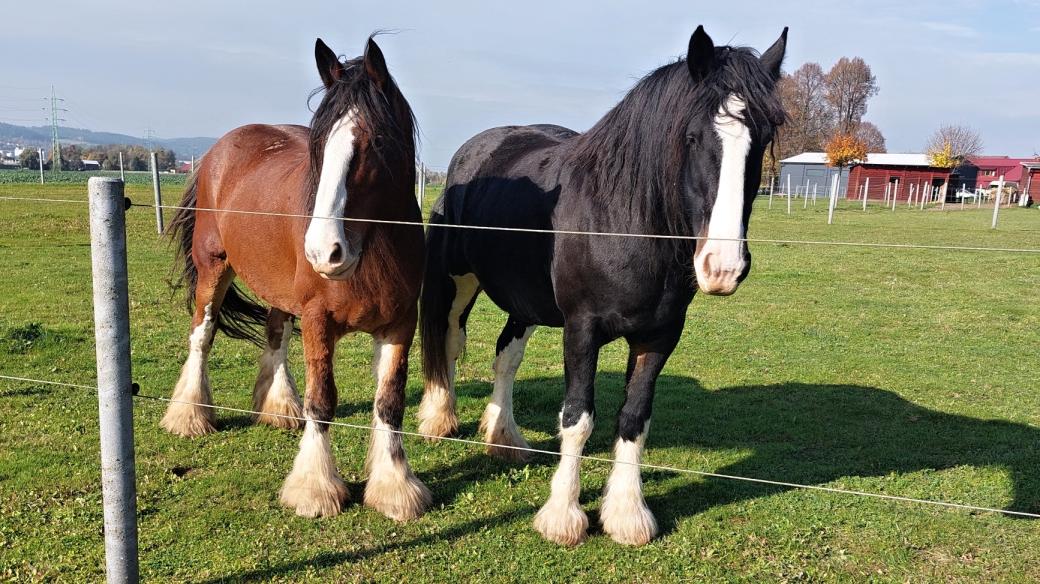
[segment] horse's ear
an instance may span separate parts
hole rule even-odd
[[[336,81],[342,77],[344,69],[337,56],[320,38],[317,38],[315,45],[315,59],[319,74],[326,89],[330,87]]]
[[[690,72],[695,82],[698,82],[708,75],[715,65],[715,51],[713,41],[704,30],[703,26],[698,26],[690,39],[687,57],[687,64]]]
[[[784,27],[783,31],[779,39],[761,56],[760,61],[763,66],[772,77],[774,81],[779,80],[781,73],[781,69],[786,51],[786,46],[788,31],[788,27]]]
[[[382,51],[372,38],[369,38],[366,47],[364,55],[364,64],[366,73],[372,81],[374,81],[380,89],[384,89],[390,76]]]

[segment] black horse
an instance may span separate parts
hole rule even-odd
[[[676,236],[680,238],[634,238],[605,235],[540,234],[430,227],[427,237],[427,265],[421,300],[421,328],[426,386],[419,414],[421,432],[444,437],[456,432],[454,365],[464,346],[466,319],[481,289],[510,316],[496,346],[494,393],[480,423],[488,443],[503,446],[526,446],[512,415],[512,384],[527,341],[537,325],[564,327],[566,397],[560,415],[561,463],[553,479],[550,498],[535,518],[535,527],[549,540],[572,546],[584,540],[589,522],[579,505],[579,459],[594,422],[593,384],[600,347],[620,337],[629,343],[625,401],[618,415],[616,457],[600,514],[604,530],[618,542],[643,545],[656,535],[656,521],[643,500],[639,467],[657,377],[677,343],[694,293],[731,294],[748,274],[751,260],[744,240],[765,150],[785,116],[774,90],[785,52],[787,31],[760,57],[749,48],[716,47],[701,26],[691,36],[687,58],[660,68],[646,76],[602,119],[584,135],[554,125],[495,127],[472,138],[452,157],[445,192],[434,209],[432,223]],[[523,451],[491,446],[492,454],[515,457]]]

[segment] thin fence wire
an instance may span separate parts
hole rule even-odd
[[[691,241],[706,240],[788,245],[830,246],[887,249],[906,249],[948,251],[1016,253],[1021,254],[1040,254],[1040,248],[1023,248],[892,243],[876,242],[854,242],[815,240],[799,240],[756,238],[722,238],[718,237],[635,233],[526,228],[497,226],[446,224],[429,222],[364,218],[352,218],[246,210],[131,203],[129,206],[156,209],[185,210],[263,216],[342,221],[349,223],[360,223],[487,231],[557,235],[573,235]],[[0,200],[14,200],[46,202],[88,203],[83,200],[46,199],[33,198],[0,197]]]
[[[442,437],[417,432],[333,421],[319,423],[361,431],[377,431],[404,436],[443,441],[468,445],[513,450],[560,458],[568,457],[598,463],[634,466],[644,469],[751,483],[779,487],[854,496],[888,501],[909,503],[976,512],[989,512],[1009,516],[1040,519],[1040,514],[974,505],[833,487],[821,486],[735,475],[641,462],[633,462],[583,454],[579,455],[535,448],[492,444],[483,441],[454,437]],[[143,394],[134,394],[137,399],[166,403],[173,403],[208,408],[213,410],[245,414],[256,416],[261,415],[304,422],[313,421],[302,417],[279,414],[265,413],[247,409],[188,401]],[[32,379],[28,378],[0,375],[1,379],[96,390],[95,386]]]

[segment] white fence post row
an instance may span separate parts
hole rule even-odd
[[[997,226],[999,209],[1002,198],[1005,180],[1005,176],[1000,174],[997,191],[995,198],[994,212],[993,212],[991,228],[996,230]]]
[[[155,210],[157,226],[157,230],[160,235],[164,232],[164,221],[163,214],[161,193],[157,163],[157,153],[151,152],[151,160],[153,184],[155,203]]]
[[[115,178],[91,177],[88,182],[97,372],[101,466],[107,582],[112,583],[135,582],[139,580],[135,469],[132,410],[132,391],[124,191],[123,182]]]
[[[832,182],[832,186],[830,195],[828,217],[828,225],[833,224],[833,218],[839,187],[839,175],[834,175]]]

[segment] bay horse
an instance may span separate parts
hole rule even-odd
[[[701,26],[691,36],[686,57],[646,75],[610,112],[584,134],[552,125],[498,127],[480,133],[461,146],[449,165],[446,188],[430,221],[435,224],[681,236],[673,239],[490,231],[431,227],[427,232],[427,264],[420,304],[425,393],[419,411],[421,433],[447,437],[458,430],[454,390],[455,363],[464,349],[467,316],[481,290],[509,316],[497,342],[492,396],[480,423],[491,454],[520,459],[527,444],[514,421],[511,387],[528,341],[537,325],[562,327],[566,389],[559,422],[562,455],[548,500],[534,518],[535,527],[546,539],[569,546],[582,542],[589,522],[579,503],[579,458],[594,425],[594,376],[601,346],[622,337],[628,344],[625,399],[617,418],[615,460],[599,515],[604,531],[621,544],[642,545],[656,536],[656,522],[643,498],[639,466],[648,430],[655,382],[683,330],[687,309],[697,289],[715,295],[731,295],[749,272],[751,258],[745,241],[753,200],[760,183],[763,154],[785,116],[775,90],[786,48],[787,29],[761,57],[750,48],[716,46]]]
[[[206,363],[216,329],[264,347],[252,398],[257,422],[283,428],[304,427],[299,452],[280,492],[281,503],[308,517],[337,515],[349,496],[337,471],[330,445],[329,428],[338,401],[332,361],[337,341],[346,334],[359,331],[373,335],[376,385],[372,431],[366,464],[368,476],[363,502],[397,521],[415,518],[430,504],[430,493],[409,468],[399,433],[403,418],[409,350],[415,331],[424,257],[422,227],[351,222],[348,229],[343,218],[421,221],[414,193],[415,122],[409,105],[390,74],[379,46],[369,37],[363,56],[344,62],[319,38],[315,46],[316,62],[325,93],[309,127],[290,125],[247,125],[227,133],[206,154],[191,181],[168,232],[176,240],[192,316],[188,355],[161,426],[176,435],[197,436],[216,430],[213,410],[198,404],[212,403]],[[306,366],[306,390],[302,405],[286,360],[296,316],[300,318]],[[269,308],[250,298],[233,281],[237,275]],[[297,215],[293,217],[247,214],[251,212]]]

